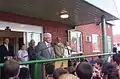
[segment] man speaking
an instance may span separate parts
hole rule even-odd
[[[37,46],[36,45],[37,58],[38,60],[47,59],[51,59],[55,58],[54,48],[53,48],[51,44],[52,42],[52,35],[49,33],[44,33],[43,36],[43,42],[39,42]],[[41,64],[39,64],[39,73],[38,71],[39,75],[39,79],[45,79],[41,76],[46,76],[45,75],[44,72],[41,72],[45,70],[45,65]],[[47,63],[47,65],[48,65],[48,64]],[[44,75],[43,75],[43,74],[44,74]]]
[[[44,41],[43,42],[39,42],[37,46],[36,47],[36,51],[38,54],[37,55],[37,59],[51,59],[55,58],[54,48],[53,48],[51,44],[52,42],[52,35],[49,33],[44,33],[43,35],[43,39]]]

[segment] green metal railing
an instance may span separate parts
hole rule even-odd
[[[46,63],[56,61],[60,61],[73,59],[84,58],[92,57],[101,56],[112,55],[114,53],[106,53],[102,54],[96,54],[92,55],[78,56],[66,58],[62,58],[52,59],[47,60],[49,59],[45,60],[36,60],[24,62],[20,62],[21,65],[32,64],[34,64],[34,79],[38,79],[38,73],[37,75],[38,68],[38,64],[41,63]],[[4,63],[0,64],[0,67],[4,66],[3,65],[3,64]]]

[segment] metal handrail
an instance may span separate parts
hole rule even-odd
[[[105,53],[103,54],[98,54],[90,55],[78,56],[65,58],[59,58],[53,59],[39,60],[28,61],[24,62],[20,62],[19,64],[23,65],[30,64],[34,64],[34,79],[38,79],[38,75],[40,75],[36,72],[40,69],[38,69],[39,65],[39,63],[43,64],[44,63],[56,61],[60,61],[73,59],[84,58],[92,57],[101,56],[111,55],[115,53]],[[0,67],[4,66],[3,65],[3,64],[4,63],[0,64]]]
[[[102,54],[98,54],[90,55],[78,56],[65,58],[61,58],[51,59],[39,60],[35,60],[23,62],[21,62],[19,63],[23,65],[24,63],[24,65],[28,64],[41,63],[45,63],[55,61],[59,61],[73,59],[82,58],[93,57],[100,56],[111,55],[115,53],[106,53]],[[0,64],[0,67],[4,66],[3,65],[3,64],[4,63]]]

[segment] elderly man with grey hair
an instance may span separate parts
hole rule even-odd
[[[55,55],[53,46],[51,45],[52,41],[52,35],[49,33],[44,33],[43,36],[43,42],[39,42],[37,46],[36,47],[37,59],[41,60],[46,59],[51,59],[55,58]],[[49,65],[50,64],[52,63],[49,63],[44,65],[43,64],[39,64],[39,68],[38,75],[39,73],[38,77],[39,75],[39,79],[44,79],[43,74],[45,77],[45,73],[44,69],[45,71],[45,66]]]
[[[43,36],[43,42],[39,42],[37,46],[36,45],[37,58],[38,59],[51,59],[55,58],[54,48],[53,48],[51,44],[52,42],[52,35],[49,33],[44,33]]]

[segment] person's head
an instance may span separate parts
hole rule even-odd
[[[52,41],[52,35],[49,33],[44,33],[43,36],[44,41],[48,42],[46,43],[51,43]]]
[[[62,39],[59,37],[57,37],[57,41],[58,43],[61,42]]]
[[[26,48],[24,43],[23,45],[22,43],[21,50],[25,50]]]
[[[92,66],[87,62],[83,62],[79,63],[76,69],[76,72],[77,76],[81,79],[91,79],[93,70]]]
[[[7,44],[8,46],[9,42],[9,38],[5,38],[4,40],[4,44]]]
[[[47,76],[48,75],[49,75],[53,74],[55,66],[51,64],[46,64],[45,68]]]
[[[70,45],[69,42],[66,42],[65,45],[68,46]]]
[[[116,53],[118,54],[114,54],[113,57],[113,62],[118,65],[120,65],[120,53]]]
[[[98,59],[101,59],[102,57],[103,56],[98,56]]]
[[[103,61],[99,59],[97,59],[96,61],[95,59],[95,63],[94,66],[97,67],[101,67],[103,65]]]
[[[107,62],[106,64],[105,62],[102,68],[102,72],[105,78],[110,79],[119,79],[117,78],[118,76],[118,70],[115,65],[114,65],[111,63]]]
[[[68,71],[67,70],[62,68],[60,68],[56,69],[53,73],[53,79],[58,79],[60,75],[68,73]]]
[[[4,68],[4,72],[7,78],[12,77],[14,77],[18,75],[19,71],[19,64],[16,60],[12,59],[8,60],[7,59],[4,63],[3,68]]]
[[[71,74],[65,74],[61,75],[58,79],[80,79],[76,76]]]
[[[29,46],[35,46],[35,41],[33,40],[31,40],[29,44]]]
[[[73,66],[72,66],[68,67],[68,69],[69,73],[75,75],[75,67]]]
[[[30,72],[28,68],[24,67],[20,68],[19,78],[22,79],[30,79],[30,73],[28,72]]]

